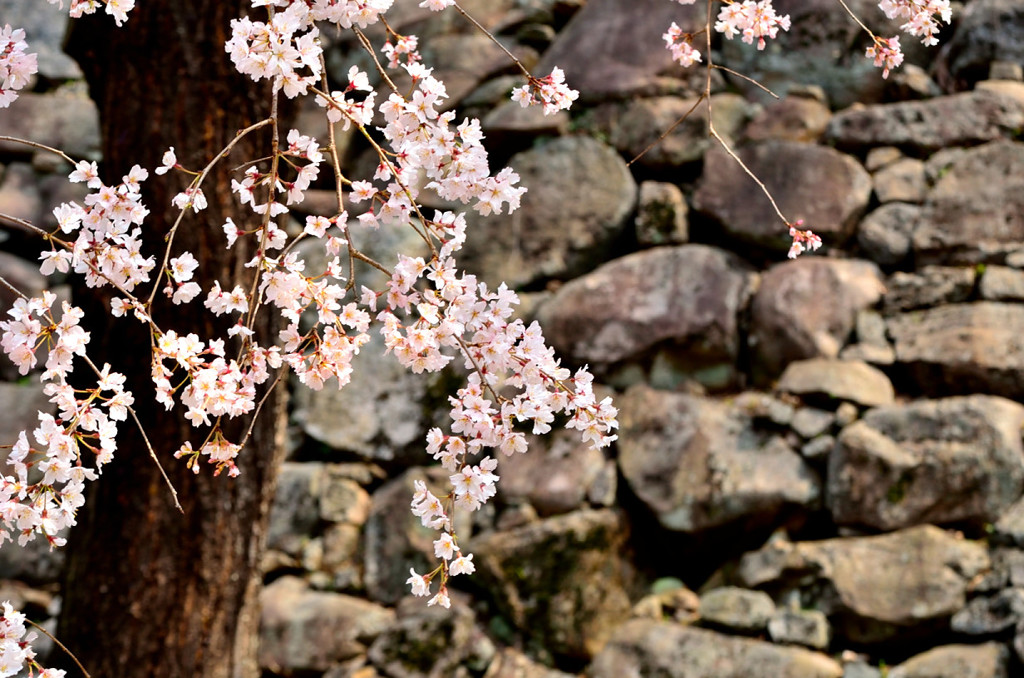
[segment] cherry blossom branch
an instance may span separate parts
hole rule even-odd
[[[179,502],[176,490],[159,460],[134,409],[128,404],[126,408],[136,425],[143,440],[145,446],[151,458],[156,465],[161,475],[171,494],[174,505],[180,513],[184,514],[184,511]],[[93,362],[89,357],[83,354],[82,359],[93,371],[98,376],[102,377],[102,372]]]
[[[200,188],[203,182],[220,160],[227,157],[236,144],[249,134],[273,122],[273,118],[267,118],[240,131],[234,137],[204,168],[193,182],[190,188]],[[153,302],[160,285],[161,278],[168,265],[172,243],[177,230],[187,210],[182,209],[165,238],[166,244],[162,263],[158,270],[157,276],[150,295],[145,304],[146,308],[151,308]]]
[[[265,122],[271,123],[272,140],[271,167],[269,175],[268,188],[267,209],[264,215],[258,250],[261,254],[266,251],[266,243],[269,236],[269,227],[272,216],[272,211],[270,207],[275,201],[275,192],[278,179],[278,173],[280,154],[280,141],[278,125],[278,93],[276,89],[272,92],[270,117]],[[245,326],[251,330],[254,326],[256,314],[262,303],[258,291],[263,270],[263,266],[256,266],[252,284],[249,295],[250,306]],[[243,341],[240,351],[244,349],[245,341]]]
[[[59,245],[68,251],[74,252],[74,245],[27,221],[4,213],[0,213],[0,221],[6,221],[22,227],[38,235],[44,240]],[[139,299],[122,285],[111,279],[107,276],[90,261],[83,259],[82,261],[92,273],[103,279],[133,303],[140,304]],[[157,333],[162,332],[151,315],[147,314],[147,321]]]

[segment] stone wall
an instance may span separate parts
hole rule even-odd
[[[408,569],[430,563],[432,536],[408,510],[414,480],[442,485],[440,469],[425,466],[423,434],[441,416],[454,375],[414,378],[367,346],[348,388],[295,394],[290,456],[283,471],[269,537],[260,660],[268,675],[340,678],[469,677],[874,678],[1004,678],[1024,671],[1024,405],[1024,258],[1024,38],[1024,10],[1012,0],[966,2],[938,52],[910,49],[907,64],[886,81],[862,58],[863,38],[830,0],[775,1],[793,16],[794,30],[760,55],[734,42],[722,45],[716,60],[760,78],[783,98],[772,99],[746,82],[714,72],[711,106],[716,127],[767,186],[789,219],[803,218],[826,242],[818,254],[787,261],[788,237],[762,193],[705,133],[706,106],[632,164],[626,165],[694,105],[705,74],[674,69],[659,37],[671,21],[696,26],[696,9],[661,0],[477,0],[466,4],[522,61],[542,74],[557,63],[582,94],[578,108],[549,118],[511,103],[505,95],[521,81],[492,45],[451,14],[431,15],[401,2],[393,26],[420,35],[458,110],[481,117],[495,166],[508,161],[530,189],[518,213],[473,221],[464,262],[487,281],[514,284],[567,364],[589,364],[621,410],[620,440],[605,454],[560,433],[533,441],[529,454],[501,460],[499,496],[484,512],[464,517],[478,570],[445,611],[406,596]],[[0,114],[0,129],[96,159],[96,113],[60,47],[53,14],[3,1],[4,19],[28,25],[46,48],[36,91]],[[50,157],[0,144],[0,212],[52,225],[51,208],[76,196]],[[0,550],[1,593],[42,620],[56,613],[60,552]],[[5,366],[0,384],[0,444],[8,443],[46,398]],[[0,229],[0,272],[32,291],[65,283],[34,271],[34,243],[24,232]],[[363,57],[328,30],[335,76]],[[416,245],[403,231],[381,232],[375,257]],[[366,149],[350,138],[344,148],[350,167],[368,166]],[[881,14],[867,0],[850,3],[876,25]],[[332,200],[326,191],[309,195],[307,210]]]

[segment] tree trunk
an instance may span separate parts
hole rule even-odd
[[[126,373],[136,398],[135,407],[161,462],[177,490],[185,515],[178,513],[156,466],[129,421],[122,424],[117,453],[93,487],[71,533],[58,637],[96,678],[250,678],[259,674],[256,659],[260,566],[273,491],[283,447],[285,397],[277,395],[267,401],[248,445],[238,458],[241,477],[214,476],[206,463],[196,476],[171,455],[185,440],[202,443],[202,433],[186,424],[180,407],[169,413],[154,402],[150,373],[149,336],[139,322],[108,317],[108,301],[83,289],[76,299],[92,318],[92,347],[116,370]],[[116,28],[108,15],[83,21],[74,27],[67,49],[81,62],[100,112],[104,155],[100,174],[108,184],[116,184],[135,162],[152,171],[168,146],[175,146],[179,162],[190,169],[201,169],[243,128],[269,115],[269,86],[256,84],[236,74],[224,50],[232,19],[244,14],[249,0],[148,0],[138,3],[123,28]],[[240,208],[230,191],[229,169],[268,153],[267,134],[244,140],[203,185],[209,208],[187,218],[177,232],[173,255],[189,249],[201,263],[195,275],[205,291],[216,278],[228,289],[252,275],[242,264],[252,256],[252,247],[227,250],[221,226],[229,215],[239,224],[253,225],[253,215]],[[169,199],[188,184],[187,177],[174,172],[145,181],[143,197],[151,213],[144,228],[147,255],[163,253],[164,237],[177,214]],[[188,306],[158,305],[153,315],[159,325],[183,333],[194,331],[203,339],[215,336],[212,320],[200,306],[203,294]],[[257,340],[267,346],[273,329],[269,320],[257,329]],[[228,431],[238,443],[241,431]]]

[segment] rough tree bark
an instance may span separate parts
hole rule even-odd
[[[256,645],[260,565],[274,484],[283,446],[284,396],[269,399],[249,444],[239,457],[240,478],[214,477],[208,464],[197,477],[170,456],[184,440],[203,441],[178,412],[168,413],[154,402],[149,373],[149,337],[138,322],[109,318],[107,301],[82,289],[81,302],[94,320],[92,344],[114,368],[129,375],[138,411],[158,455],[178,491],[184,515],[173,508],[170,494],[136,432],[125,423],[114,462],[104,468],[70,536],[65,587],[58,636],[96,678],[237,678],[257,676]],[[82,21],[73,28],[68,49],[81,63],[100,111],[103,145],[102,178],[114,184],[136,163],[154,170],[167,146],[175,145],[179,162],[197,170],[222,149],[237,131],[269,115],[268,89],[236,75],[224,50],[231,19],[245,13],[249,0],[147,0],[138,4],[124,27],[116,29],[108,16]],[[210,208],[187,219],[176,235],[175,253],[188,248],[201,263],[196,276],[205,290],[215,278],[227,289],[252,275],[243,265],[253,251],[226,249],[221,225],[229,215],[239,224],[253,224],[252,215],[239,208],[230,191],[225,170],[268,153],[268,135],[257,135],[241,143],[204,187]],[[151,212],[145,228],[146,254],[163,252],[163,238],[176,215],[169,199],[188,184],[184,176],[172,173],[145,182],[143,196]],[[210,337],[211,324],[195,301],[190,308],[163,304],[153,316],[178,330]],[[274,330],[267,322],[257,329],[263,340]]]

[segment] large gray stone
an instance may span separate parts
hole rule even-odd
[[[995,522],[1020,495],[1024,485],[1024,453],[1020,433],[1024,418],[1024,407],[1005,399],[978,395],[877,408],[843,430],[829,459],[827,504],[835,521],[842,525],[857,525],[889,530],[922,523]]]
[[[906,259],[912,249],[913,231],[922,211],[921,206],[905,203],[894,202],[882,205],[865,216],[859,224],[857,232],[857,242],[869,259],[880,265],[895,265]]]
[[[592,269],[610,253],[612,245],[624,228],[636,202],[637,186],[624,162],[612,148],[590,137],[577,136],[560,138],[513,156],[508,165],[520,175],[522,185],[529,189],[519,210],[511,214],[481,216],[474,211],[468,214],[467,243],[458,258],[469,270],[480,275],[494,287],[503,281],[513,288],[554,278],[565,279]]]
[[[947,645],[934,648],[915,656],[892,668],[889,674],[889,678],[1007,678],[1009,653],[1008,649],[1004,644],[993,642],[976,645]]]
[[[11,163],[2,173],[2,181],[0,181],[0,213],[26,221],[37,227],[41,227],[43,205],[39,187],[39,180],[31,165],[24,163]],[[5,221],[5,226],[10,224]]]
[[[790,95],[781,100],[769,103],[753,118],[744,131],[744,135],[747,139],[758,141],[771,139],[801,142],[815,142],[822,136],[831,117],[831,113],[826,103],[809,96],[796,96]]]
[[[841,108],[858,102],[877,101],[882,97],[886,84],[870,60],[863,58],[862,31],[845,13],[826,0],[774,0],[773,6],[778,14],[791,16],[791,25],[789,31],[780,31],[777,37],[768,41],[763,51],[742,42],[739,36],[731,40],[722,40],[721,55],[716,56],[716,62],[739,73],[745,77],[728,76],[731,85],[749,97],[771,102],[771,98],[758,86],[765,86],[780,97],[799,87],[821,86],[834,108]],[[877,4],[868,0],[847,0],[848,4],[854,13],[880,34],[891,34],[892,26],[884,27],[884,17],[878,10]],[[904,40],[908,61],[914,61],[914,44]]]
[[[843,672],[840,665],[826,655],[799,648],[778,646],[762,641],[739,638],[671,622],[643,620],[631,620],[620,626],[613,639],[588,668],[590,678],[621,678],[647,676],[663,678],[780,678],[784,676],[806,678],[840,678]]]
[[[762,591],[754,591],[737,587],[727,586],[710,590],[701,596],[699,614],[703,623],[743,633],[752,633],[763,632],[776,611],[775,605],[770,596]]]
[[[761,284],[751,303],[752,315],[751,338],[755,360],[753,368],[756,379],[767,381],[778,376],[790,361],[816,357],[836,357],[853,330],[858,312],[874,305],[882,295],[884,288],[880,271],[871,262],[805,257],[774,266],[762,276]]]
[[[1002,263],[1007,253],[1017,250],[1024,239],[1024,144],[1010,141],[998,141],[976,148],[939,154],[929,161],[929,170],[936,178],[913,234],[913,247],[919,263]],[[1017,128],[1024,126],[1023,117]]]
[[[790,363],[781,376],[777,387],[779,391],[795,394],[810,399],[843,400],[867,407],[886,405],[894,403],[895,393],[891,381],[883,372],[860,361],[817,358]]]
[[[896,146],[919,154],[933,152],[943,148],[975,145],[998,139],[1012,138],[1024,123],[1024,103],[1004,94],[988,91],[977,91],[926,100],[873,105],[840,112],[833,116],[826,131],[826,140],[845,150],[857,151],[876,146]]]
[[[83,89],[66,88],[59,91],[45,94],[22,92],[15,104],[5,109],[0,109],[0,127],[6,135],[30,140],[61,150],[73,158],[98,159],[100,142],[98,113],[96,107]],[[31,155],[35,150],[12,142],[0,141],[0,152]]]
[[[722,250],[702,245],[685,245],[644,251],[614,260],[588,275],[576,279],[561,287],[550,301],[541,307],[538,317],[552,346],[561,354],[573,360],[599,366],[639,357],[660,344],[665,344],[681,364],[690,363],[694,371],[725,363],[731,370],[739,349],[738,317],[748,298],[751,279],[748,269],[739,259]]]
[[[871,177],[855,159],[831,148],[805,143],[782,141],[766,141],[747,146],[737,151],[738,158],[762,181],[784,215],[792,222],[803,219],[805,228],[813,229],[828,244],[842,244],[853,234],[855,226],[867,207],[871,194]],[[740,165],[721,148],[713,147],[705,154],[703,174],[694,197],[694,208],[714,219],[731,238],[782,251],[788,249],[792,240],[768,198]]]
[[[972,85],[989,77],[990,64],[994,61],[1024,63],[1024,7],[1015,0],[976,0],[966,3],[957,23],[956,29],[939,54],[938,66],[940,72],[947,74],[947,86],[953,86],[959,89],[969,89]]]
[[[951,616],[965,606],[967,589],[972,579],[991,567],[984,545],[957,537],[934,526],[919,526],[879,536],[839,538],[813,542],[791,543],[777,539],[760,550],[743,555],[737,570],[738,579],[746,586],[796,587],[808,601],[831,617],[836,637],[859,643],[868,643],[925,636],[948,623]]]
[[[624,515],[610,509],[579,511],[550,518],[512,530],[492,532],[474,538],[465,545],[475,556],[478,572],[473,576],[494,594],[499,611],[526,635],[555,654],[584,659],[592,658],[617,632],[619,624],[630,609],[628,591],[632,583],[630,569],[621,553],[628,537],[628,528]]]
[[[797,610],[782,609],[768,622],[768,631],[772,640],[777,643],[792,644],[799,645],[819,650],[827,650],[831,637],[831,630],[827,617],[819,610]]]
[[[996,634],[1015,626],[1024,620],[1024,589],[1015,587],[1004,589],[993,595],[976,597],[969,602],[966,607],[955,614],[951,620],[951,630],[960,634],[981,636]]]
[[[290,674],[313,671],[323,672],[333,664],[365,653],[370,642],[394,622],[395,616],[393,611],[362,599],[341,594],[313,591],[298,577],[286,576],[278,579],[263,589],[260,597],[261,611],[259,654],[260,666],[280,674]]]
[[[529,503],[542,516],[564,513],[583,507],[590,489],[601,477],[605,461],[604,454],[589,443],[581,442],[576,431],[557,430],[544,437],[536,436],[531,438],[529,453],[509,456],[499,455],[499,465],[496,472],[501,479],[497,486],[499,496],[509,504]]]
[[[915,272],[897,272],[888,278],[883,305],[885,313],[890,314],[905,311],[967,301],[975,290],[976,270],[971,267],[925,266]]]
[[[700,160],[708,149],[716,146],[717,142],[708,135],[707,103],[696,98],[673,96],[661,96],[606,103],[596,107],[583,123],[592,127],[627,158],[640,167],[658,170],[668,170]],[[712,94],[712,120],[718,133],[730,144],[734,142],[750,115],[750,104],[735,93]]]
[[[427,391],[427,381],[403,368],[392,356],[386,354],[383,339],[378,332],[371,332],[371,339],[353,359],[353,371],[350,383],[339,390],[334,380],[329,381],[320,392],[301,387],[295,394],[295,418],[309,436],[333,449],[353,452],[368,460],[387,463],[407,463],[419,459],[423,449],[418,445],[425,433],[427,424],[422,403]]]
[[[657,391],[645,386],[635,386],[618,399],[620,430],[618,445],[620,469],[631,489],[667,529],[691,533],[736,523],[762,526],[771,522],[785,506],[811,506],[819,496],[818,478],[801,457],[779,438],[755,433],[748,414],[742,407],[679,393]]]
[[[1024,271],[1002,266],[988,266],[981,277],[979,292],[982,299],[994,301],[1010,301],[1019,302],[1024,301]]]
[[[901,314],[890,318],[887,324],[896,349],[896,360],[915,380],[918,387],[927,394],[936,396],[976,392],[1000,395],[1010,398],[1024,398],[1024,306],[995,302],[976,302],[949,305]]]
[[[63,52],[62,44],[70,22],[68,12],[61,8],[40,3],[28,3],[17,0],[0,0],[0,16],[5,24],[25,30],[25,39],[30,45],[30,52],[37,54],[38,74],[50,80],[58,82],[82,77],[82,73],[76,62]]]

